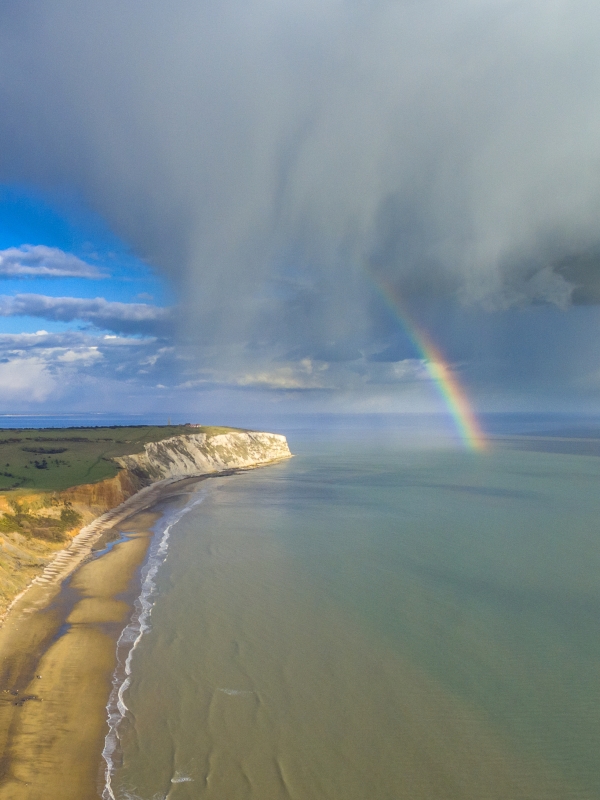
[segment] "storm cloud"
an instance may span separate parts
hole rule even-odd
[[[180,337],[201,347],[240,345],[298,363],[330,347],[368,355],[391,345],[382,317],[378,285],[391,282],[409,303],[441,303],[493,313],[547,304],[562,309],[600,301],[600,158],[596,136],[600,119],[600,13],[592,2],[489,0],[367,2],[332,0],[274,3],[264,0],[206,2],[149,0],[144,3],[21,0],[0,6],[1,77],[0,178],[48,187],[70,185],[139,253],[172,281],[181,298]]]

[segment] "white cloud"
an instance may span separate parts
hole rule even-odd
[[[331,388],[334,384],[327,379],[328,364],[323,362],[315,363],[311,359],[305,358],[298,361],[279,365],[271,365],[267,368],[244,369],[243,367],[238,370],[225,370],[217,368],[210,370],[204,370],[201,378],[186,382],[185,386],[189,388],[195,385],[210,384],[236,387],[281,390],[314,390]]]
[[[99,350],[97,346],[93,346],[89,347],[83,348],[77,350],[69,349],[57,356],[57,362],[70,363],[79,362],[83,364],[88,365],[98,360],[103,358],[103,354]]]
[[[362,391],[367,387],[378,385],[404,387],[418,383],[432,383],[424,359],[406,359],[396,362],[372,362],[363,357],[350,361],[327,362],[305,358],[298,361],[276,362],[265,368],[257,364],[248,365],[238,354],[238,369],[227,369],[213,363],[212,367],[200,366],[194,376],[196,367],[193,363],[186,367],[187,373],[192,376],[178,386],[184,389],[203,388],[216,386],[281,391],[312,391],[316,390],[333,391],[339,390]]]
[[[14,358],[8,361],[0,363],[0,401],[13,403],[18,401],[31,402],[44,402],[55,389],[57,384],[55,379],[49,370],[46,360],[40,357],[27,357],[25,358]]]
[[[68,331],[56,333],[49,333],[45,331],[38,331],[34,333],[0,333],[0,358],[3,353],[11,351],[31,351],[40,352],[48,350],[68,349],[72,347],[102,345],[103,349],[114,350],[133,347],[138,348],[156,345],[156,339],[149,337],[101,336],[85,331]]]
[[[165,348],[154,338],[115,336],[107,340],[101,335],[78,331],[68,331],[59,333],[42,333],[0,334],[0,410],[4,413],[25,413],[25,409],[45,401],[59,411],[69,407],[95,408],[100,404],[114,410],[121,409],[131,391],[141,397],[151,397],[153,387],[159,382],[166,386],[178,384],[177,374]],[[145,374],[140,374],[140,364],[146,364]]]
[[[420,380],[429,378],[429,374],[427,370],[426,363],[423,359],[406,359],[390,364],[390,372],[393,377],[398,380]]]
[[[126,303],[110,301],[100,297],[92,299],[68,297],[56,297],[34,294],[19,294],[14,296],[0,295],[0,316],[8,317],[23,316],[32,316],[52,321],[69,322],[80,320],[101,329],[107,329],[122,333],[166,333],[170,330],[172,313],[171,308],[164,308],[141,303]]]
[[[31,278],[35,277],[54,278],[74,277],[92,279],[101,279],[109,276],[96,267],[85,262],[74,255],[57,248],[48,247],[44,245],[33,245],[25,244],[18,247],[12,247],[0,251],[0,277],[13,278]]]
[[[301,390],[326,388],[324,381],[293,367],[282,367],[277,369],[247,373],[233,379],[234,384],[244,387],[259,387],[278,390]]]

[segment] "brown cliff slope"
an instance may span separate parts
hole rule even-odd
[[[150,488],[186,478],[219,473],[265,465],[291,456],[285,437],[277,434],[243,431],[209,434],[202,433],[173,436],[158,442],[147,443],[141,453],[114,458],[119,470],[115,476],[93,483],[77,485],[57,492],[7,492],[0,497],[0,615],[4,614],[12,601],[34,581],[44,583],[61,580],[89,554],[93,543],[105,529],[154,496]]]

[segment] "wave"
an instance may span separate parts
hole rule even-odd
[[[142,581],[141,592],[135,602],[133,615],[117,641],[117,665],[113,674],[111,694],[106,708],[109,731],[106,736],[102,757],[105,763],[105,783],[102,795],[102,800],[117,800],[112,785],[115,769],[115,756],[120,748],[119,727],[129,710],[123,698],[131,682],[131,667],[133,655],[143,637],[150,629],[150,616],[154,605],[157,586],[155,579],[159,569],[166,559],[172,527],[193,508],[204,500],[205,490],[200,497],[194,497],[187,505],[170,515],[163,518],[157,527],[150,549],[148,558],[142,570]]]

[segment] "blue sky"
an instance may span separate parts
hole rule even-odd
[[[124,394],[148,390],[145,366],[153,366],[170,343],[165,337],[164,320],[170,313],[175,297],[167,282],[138,257],[76,196],[55,192],[52,197],[30,186],[0,186],[0,315],[0,375],[4,378],[0,396],[2,413],[71,407],[82,410],[89,404],[92,410],[118,411]],[[138,387],[127,386],[132,374],[138,374]]]
[[[53,278],[38,277],[25,282],[21,279],[2,278],[2,294],[14,294],[24,291],[24,287],[41,294],[94,297],[100,294],[106,299],[124,302],[150,301],[158,305],[167,305],[173,302],[173,294],[168,284],[111,232],[102,219],[88,210],[80,198],[61,196],[57,193],[49,198],[33,187],[0,186],[0,250],[25,245],[44,245],[74,255],[105,273],[107,277],[97,280],[61,278],[59,283]]]
[[[350,411],[434,411],[443,408],[418,350],[377,286],[388,285],[436,343],[454,374],[480,410],[600,410],[600,232],[600,188],[597,133],[600,116],[600,13],[589,1],[488,0],[406,3],[293,2],[275,7],[264,0],[200,4],[187,0],[124,5],[115,0],[93,5],[78,1],[25,0],[0,6],[0,48],[3,53],[0,132],[0,414],[25,410],[223,412],[251,409]]]

